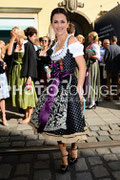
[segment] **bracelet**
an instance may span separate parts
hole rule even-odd
[[[50,66],[45,66],[45,69],[48,69],[49,67]]]
[[[48,73],[46,69],[50,68],[49,67],[49,66],[44,65],[44,69],[47,74],[50,74],[51,73],[53,69],[51,69]]]

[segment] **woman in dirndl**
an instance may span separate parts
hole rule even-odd
[[[97,33],[93,31],[88,34],[88,39],[90,44],[89,45],[86,49],[86,53],[88,57],[87,62],[88,69],[87,74],[88,78],[86,79],[88,80],[86,85],[88,85],[87,90],[87,101],[91,102],[90,103],[88,107],[87,108],[87,109],[91,109],[96,108],[96,102],[98,102],[100,98],[100,73],[98,60],[100,59],[100,46],[98,44],[98,35]]]
[[[8,63],[10,64],[9,68],[10,80],[11,92],[12,106],[21,108],[25,110],[24,118],[18,119],[18,123],[22,124],[29,123],[33,109],[36,105],[37,101],[37,96],[34,85],[33,80],[35,78],[37,78],[37,66],[36,53],[33,44],[26,40],[26,37],[22,28],[17,26],[13,28],[11,32],[11,37],[10,42],[8,47],[7,56],[10,62]]]
[[[47,88],[43,92],[39,99],[36,107],[33,112],[32,116],[31,121],[37,129],[39,133],[40,133],[44,136],[50,140],[54,140],[57,141],[62,155],[61,170],[62,172],[66,172],[68,168],[68,152],[66,148],[66,143],[71,143],[71,153],[70,164],[74,164],[77,160],[77,150],[78,152],[77,143],[78,141],[86,139],[85,130],[85,121],[83,116],[82,118],[81,108],[83,101],[83,97],[82,90],[85,77],[86,69],[85,62],[83,56],[83,45],[79,43],[77,39],[74,36],[67,33],[67,29],[69,25],[69,19],[68,14],[66,10],[62,8],[57,8],[52,11],[51,16],[51,23],[56,35],[58,40],[52,48],[51,60],[52,64],[46,67],[47,74],[49,78],[49,84]],[[74,73],[76,65],[76,62],[79,68],[79,74],[78,81]]]
[[[8,86],[7,79],[5,71],[4,70],[1,74],[0,72],[0,105],[2,116],[2,122],[4,126],[8,126],[7,119],[6,121],[5,106],[5,99],[9,97],[9,91]],[[6,65],[4,61],[3,62],[5,51],[5,45],[4,41],[0,41],[0,61],[2,65],[3,63],[3,67],[1,68],[5,69]]]

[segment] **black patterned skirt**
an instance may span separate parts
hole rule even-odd
[[[45,127],[41,126],[42,123],[40,117],[39,119],[39,115],[43,109],[42,109],[45,103],[46,103],[46,99],[51,102],[51,98],[47,99],[48,97],[48,93],[50,88],[52,88],[51,82],[49,82],[49,84],[47,88],[43,91],[41,96],[39,97],[37,105],[33,112],[31,119],[31,121],[37,129],[39,133],[40,133],[50,140],[61,141],[64,143],[72,143],[76,142],[80,140],[84,140],[86,139],[85,124],[85,120],[83,116],[82,118],[81,111],[81,107],[79,94],[77,92],[77,79],[74,74],[70,74],[63,78],[62,79],[59,85],[53,101],[52,106],[50,110],[46,108],[44,112],[42,116],[42,118],[44,118],[46,114],[46,109],[49,111],[49,117],[47,121],[44,126]]]

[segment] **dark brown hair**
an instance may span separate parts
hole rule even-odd
[[[25,34],[28,38],[29,35],[31,38],[35,33],[37,36],[37,30],[33,27],[27,27],[29,28],[25,29]]]
[[[69,23],[69,26],[67,30],[69,35],[70,34],[71,34],[75,32],[75,25],[73,23]]]
[[[50,20],[52,24],[53,16],[56,14],[64,14],[65,18],[66,16],[67,22],[69,22],[69,18],[68,13],[64,8],[56,8],[52,11],[51,15]]]
[[[42,40],[42,37],[39,37],[39,42],[43,41]]]

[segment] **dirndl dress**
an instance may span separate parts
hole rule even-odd
[[[7,81],[6,73],[2,73],[1,75],[0,73],[0,100],[5,99],[9,97],[9,89]]]
[[[87,100],[95,99],[96,101],[100,99],[100,73],[98,60],[89,60],[90,64],[89,65],[89,75],[87,81],[88,79],[87,86],[88,84],[87,91]],[[93,43],[89,46],[87,47],[90,47],[91,52],[94,52],[96,57],[100,58],[100,48],[98,44],[94,43]]]
[[[24,51],[22,52],[14,52],[14,59],[12,73],[9,79],[9,84],[11,88],[11,94],[12,106],[14,107],[18,107],[23,109],[27,109],[29,107],[35,107],[37,102],[37,96],[34,85],[33,80],[32,83],[32,88],[27,88],[26,85],[27,77],[21,77],[21,73],[23,65],[23,61]]]
[[[52,55],[51,56],[52,63],[50,66],[52,72],[51,73],[51,77],[49,80],[47,88],[45,89],[44,90],[38,100],[37,106],[36,107],[33,111],[33,113],[31,117],[31,123],[34,124],[35,128],[37,128],[37,131],[50,140],[61,141],[64,143],[72,143],[76,142],[80,140],[84,140],[86,139],[85,124],[85,120],[81,113],[81,107],[79,94],[77,92],[77,79],[74,73],[76,65],[75,57],[82,55],[83,55],[83,49],[82,45],[78,42],[68,45],[68,41],[71,36],[72,35],[68,35],[64,44],[63,49],[59,51],[54,54],[54,52],[57,46],[58,42],[52,47],[53,51]]]

